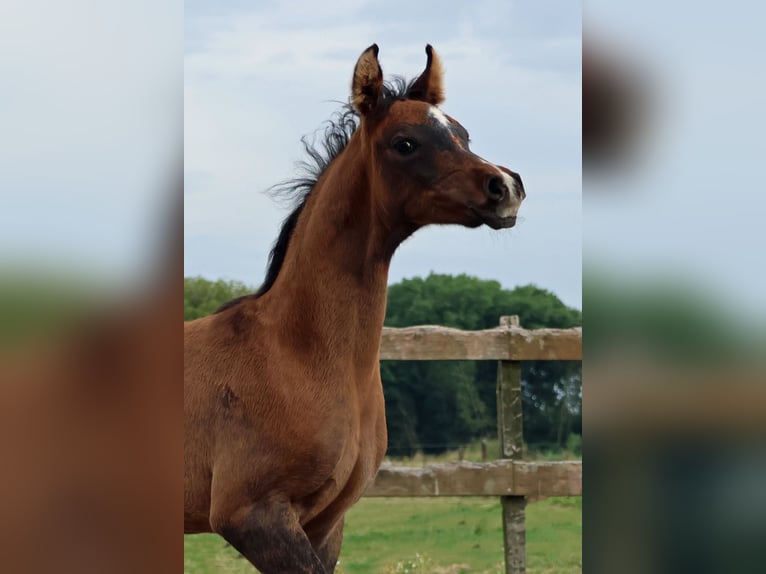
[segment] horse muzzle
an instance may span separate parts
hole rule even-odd
[[[491,173],[486,176],[484,182],[484,191],[487,201],[480,207],[472,207],[473,212],[480,217],[483,222],[493,229],[511,228],[515,225],[519,208],[526,195],[522,181],[518,174],[500,166],[497,166],[500,172]]]
[[[501,214],[497,209],[491,209],[475,207],[471,207],[471,209],[481,220],[485,224],[494,229],[503,229],[513,227],[516,223],[517,218],[516,213],[517,209],[511,214]]]

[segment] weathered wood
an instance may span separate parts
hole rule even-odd
[[[520,574],[526,572],[526,563],[525,540],[526,531],[525,520],[525,511],[527,500],[522,496],[505,496],[501,497],[505,559],[505,574]]]
[[[520,327],[520,317],[517,315],[511,315],[509,316],[501,316],[499,321],[500,327]]]
[[[364,494],[369,497],[424,497],[447,496],[526,496],[533,500],[553,496],[582,496],[582,464],[578,461],[556,462],[524,462],[508,460],[499,460],[489,463],[478,463],[464,462],[430,465],[423,467],[397,467],[386,463],[381,467],[372,486]]]
[[[517,361],[499,361],[498,366],[497,393],[497,409],[498,431],[501,458],[520,459],[522,455],[523,445],[521,374],[521,363]]]
[[[497,405],[501,460],[491,463],[463,463],[428,466],[421,468],[382,467],[365,496],[393,497],[442,496],[500,496],[502,505],[506,574],[522,574],[526,571],[525,534],[525,510],[527,501],[552,496],[582,496],[582,467],[580,462],[522,462],[523,441],[521,381],[521,360],[582,360],[582,328],[526,330],[520,327],[518,316],[501,317],[499,328],[477,331],[465,331],[438,326],[422,326],[399,329],[383,328],[380,352],[380,360],[498,360]]]
[[[542,329],[528,330],[518,327],[510,328],[510,360],[582,360],[582,328],[578,327],[566,329]]]
[[[467,331],[438,326],[418,326],[403,328],[383,328],[380,355],[381,360],[582,360],[582,328],[558,329],[542,329],[528,330],[518,327],[504,327],[475,331]]]
[[[521,459],[523,452],[523,441],[521,375],[521,362],[517,360],[503,360],[498,362],[497,394],[498,430],[501,458],[516,460]],[[525,537],[526,533],[525,518],[526,499],[515,492],[513,496],[501,496],[506,574],[523,574],[526,570]],[[520,327],[519,316],[500,317],[500,326],[512,330]]]

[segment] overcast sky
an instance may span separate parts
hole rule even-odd
[[[585,32],[599,37],[602,53],[619,59],[623,72],[637,74],[650,105],[642,126],[644,133],[639,159],[628,173],[612,178],[585,178],[584,224],[583,239],[586,269],[593,263],[638,284],[655,276],[681,278],[682,285],[712,292],[719,305],[754,322],[766,317],[766,269],[763,252],[766,241],[766,196],[764,189],[766,75],[764,71],[766,4],[738,0],[726,4],[670,3],[655,0],[639,3],[593,0],[585,5]]]
[[[499,281],[506,287],[532,283],[555,292],[566,304],[581,308],[581,15],[579,2],[513,2],[494,0],[460,3],[397,1],[265,2],[230,1],[185,3],[185,275],[241,280],[256,287],[263,278],[268,253],[286,212],[264,192],[269,186],[293,175],[295,162],[302,159],[301,136],[315,132],[347,96],[355,59],[370,43],[378,42],[383,73],[415,77],[425,66],[424,44],[431,43],[443,58],[448,99],[441,107],[469,129],[475,153],[521,173],[528,194],[515,229],[497,232],[485,227],[473,230],[456,227],[426,228],[401,245],[392,262],[390,281],[433,273],[464,273]]]
[[[125,285],[142,280],[151,280],[159,253],[167,253],[168,222],[174,206],[166,190],[177,181],[182,128],[182,6],[179,2],[75,0],[55,3],[49,0],[0,1],[0,144],[0,276],[4,267],[64,273]]]

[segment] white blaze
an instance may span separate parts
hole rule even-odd
[[[452,124],[444,113],[440,109],[435,106],[431,106],[428,111],[428,116],[436,121],[445,128],[451,131]]]
[[[505,217],[516,216],[521,204],[520,193],[517,182],[509,174],[497,168],[502,175],[505,184],[509,191],[509,197],[506,204],[497,210],[500,217]]]
[[[497,212],[500,217],[507,217],[516,216],[522,202],[519,186],[515,179],[494,164],[482,158],[478,158],[484,163],[492,167],[502,178],[509,191],[508,197],[502,206],[499,207]]]

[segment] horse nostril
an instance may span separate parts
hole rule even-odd
[[[503,200],[508,192],[508,189],[502,178],[495,176],[491,176],[486,181],[485,190],[488,197],[493,200],[498,201]]]

